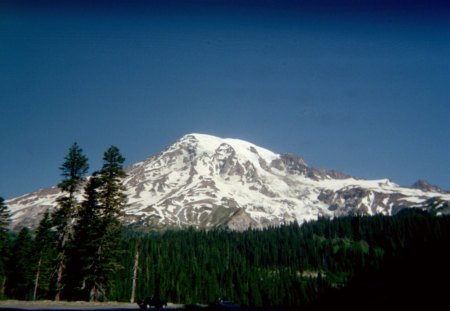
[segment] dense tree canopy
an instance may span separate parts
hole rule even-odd
[[[203,231],[199,230],[169,231],[162,233],[139,233],[131,231],[123,231],[115,252],[122,255],[113,263],[96,263],[100,241],[96,240],[97,223],[104,220],[93,215],[102,208],[91,208],[99,205],[98,194],[99,180],[97,175],[86,184],[86,197],[81,210],[73,245],[77,245],[78,264],[81,269],[72,270],[68,264],[67,273],[77,273],[78,286],[65,287],[71,291],[65,298],[91,300],[92,284],[102,284],[103,295],[110,300],[128,301],[131,295],[136,249],[140,252],[136,282],[137,299],[154,294],[178,303],[208,303],[216,301],[219,297],[250,306],[278,306],[312,308],[331,308],[369,305],[379,308],[389,304],[409,306],[439,302],[445,297],[445,287],[440,286],[439,279],[450,277],[450,269],[447,264],[450,257],[445,249],[450,240],[450,218],[408,213],[396,216],[348,217],[332,219],[321,219],[301,225],[293,224],[275,228],[234,232],[223,230]],[[8,282],[7,291],[8,297],[31,298],[34,283],[27,276],[36,275],[36,263],[21,264],[20,270],[32,269],[31,273],[20,275],[21,281]],[[30,239],[25,230],[16,238],[11,256],[15,262],[23,262],[29,249]],[[15,265],[9,265],[10,271],[16,271]],[[93,243],[87,243],[91,237]]]
[[[122,300],[128,299],[131,286],[131,272],[136,247],[140,249],[140,268],[138,278],[138,297],[158,293],[172,301],[182,303],[211,302],[220,297],[236,301],[243,305],[299,306],[312,307],[329,300],[346,305],[362,301],[350,297],[357,289],[366,288],[365,295],[358,294],[361,299],[374,299],[371,295],[384,296],[384,302],[398,303],[398,299],[414,288],[415,293],[422,289],[424,293],[439,292],[436,276],[449,275],[450,269],[443,263],[450,258],[443,249],[450,240],[450,218],[414,214],[396,216],[348,217],[331,219],[320,219],[300,226],[296,224],[262,230],[251,230],[240,233],[221,230],[207,232],[194,230],[140,235],[129,233],[124,236],[122,264],[125,268],[117,274],[116,286],[111,289],[111,298]],[[421,283],[412,282],[412,276],[417,276]],[[343,296],[349,299],[344,302],[335,298]],[[382,301],[372,301],[372,305],[382,305]],[[394,291],[390,286],[394,283],[398,285]],[[432,265],[439,260],[440,266]]]
[[[34,263],[32,259],[33,255],[33,242],[31,234],[28,228],[24,227],[19,233],[14,243],[9,260],[6,287],[6,293],[9,298],[27,300],[32,298],[34,270]]]

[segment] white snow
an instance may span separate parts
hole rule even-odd
[[[269,166],[273,160],[280,159],[280,155],[242,140],[230,138],[223,139],[215,136],[194,133],[185,136],[159,154],[143,161],[133,164],[129,169],[129,175],[125,181],[129,198],[125,213],[143,216],[154,215],[160,217],[160,224],[187,225],[198,225],[199,220],[211,213],[215,206],[223,206],[227,199],[232,200],[255,220],[262,220],[283,223],[296,220],[301,223],[306,220],[312,220],[322,215],[333,216],[335,212],[328,210],[328,204],[317,198],[325,190],[335,194],[331,196],[332,200],[340,200],[338,204],[344,206],[345,202],[337,196],[336,191],[355,188],[362,188],[369,194],[359,200],[359,207],[367,206],[368,212],[390,214],[393,206],[389,194],[401,194],[405,202],[420,203],[427,199],[436,196],[450,201],[450,195],[423,191],[417,189],[403,188],[387,179],[369,180],[350,178],[315,180],[303,175],[293,174]],[[44,206],[54,206],[59,193],[42,196],[38,192],[11,200],[14,204],[9,205],[13,215],[13,222],[17,222],[33,209],[38,209]],[[230,165],[239,165],[244,174],[224,175],[219,174],[219,168],[225,160]],[[385,195],[380,206],[375,206],[377,193]],[[252,163],[249,168],[245,163]],[[210,219],[208,225],[213,226]]]

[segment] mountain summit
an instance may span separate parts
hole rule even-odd
[[[237,139],[227,139],[201,134],[190,134],[183,137],[161,152],[141,162],[135,163],[126,169],[128,176],[124,181],[128,195],[128,206],[125,212],[124,221],[132,226],[147,230],[156,230],[193,227],[209,229],[219,227],[226,227],[233,230],[274,226],[295,221],[302,222],[324,216],[330,217],[357,214],[365,215],[382,214],[394,214],[403,208],[414,207],[427,208],[432,201],[436,213],[447,213],[450,195],[437,192],[401,187],[387,179],[375,180],[367,180],[357,179],[337,171],[312,168],[299,156],[290,154],[277,154],[248,142]],[[6,202],[12,211],[13,227],[18,228],[25,225],[36,226],[44,210],[56,208],[56,199],[60,194],[57,188],[42,190],[10,200]]]

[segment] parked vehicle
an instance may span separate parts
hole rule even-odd
[[[141,309],[146,310],[152,307],[157,308],[155,309],[160,309],[167,306],[167,301],[164,300],[156,297],[151,296],[153,297],[146,297],[146,298],[142,300],[137,302],[137,303]]]
[[[236,303],[230,301],[226,301],[221,299],[219,299],[216,305],[219,309],[227,309],[240,308],[240,305]]]

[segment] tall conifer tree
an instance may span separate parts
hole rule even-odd
[[[5,200],[0,196],[0,299],[4,297],[4,290],[6,279],[6,272],[5,267],[8,256],[9,248],[8,227],[10,223],[10,214],[7,206],[4,201]]]
[[[103,166],[98,175],[100,181],[100,185],[98,189],[99,199],[101,209],[100,213],[101,217],[100,227],[101,229],[97,251],[97,262],[98,266],[96,275],[93,275],[96,280],[92,280],[92,286],[90,292],[90,300],[94,301],[105,298],[106,289],[110,282],[110,277],[111,273],[120,268],[118,264],[118,254],[121,232],[121,225],[119,218],[126,205],[127,198],[125,192],[125,188],[122,182],[126,175],[123,166],[125,159],[121,154],[117,147],[112,146],[104,153],[103,162]]]
[[[59,210],[58,208],[53,215],[53,222],[56,227],[58,236],[57,252],[58,252],[56,272],[57,273],[56,286],[56,291],[55,300],[60,300],[62,291],[64,286],[63,281],[64,272],[66,264],[67,247],[73,232],[73,227],[79,204],[76,197],[81,185],[85,180],[85,176],[89,168],[87,157],[83,155],[82,150],[76,142],[71,146],[63,164],[60,168],[63,179],[57,186],[65,193],[62,197],[58,199]]]
[[[57,243],[55,233],[52,229],[52,223],[50,215],[48,211],[46,211],[36,231],[36,234],[33,253],[36,266],[33,300],[37,298],[43,298],[48,299],[51,291],[54,261],[56,256],[56,252],[55,247]]]
[[[86,184],[84,192],[84,200],[81,204],[77,218],[77,222],[74,227],[74,234],[70,244],[67,273],[71,276],[68,281],[68,287],[71,293],[71,299],[88,300],[91,284],[92,275],[97,274],[97,257],[96,253],[103,231],[101,227],[101,207],[99,201],[98,189],[100,185],[100,180],[97,175],[96,171]]]
[[[121,228],[119,217],[126,203],[125,189],[121,180],[126,176],[123,167],[124,159],[117,147],[112,146],[105,153],[103,159],[104,163],[102,169],[94,174],[90,179],[85,188],[85,198],[80,209],[74,235],[72,251],[75,256],[71,256],[70,269],[78,271],[77,277],[74,281],[73,287],[80,293],[80,298],[96,301],[105,299],[108,286],[110,282],[110,274],[118,268],[118,261],[117,254],[119,247]]]

